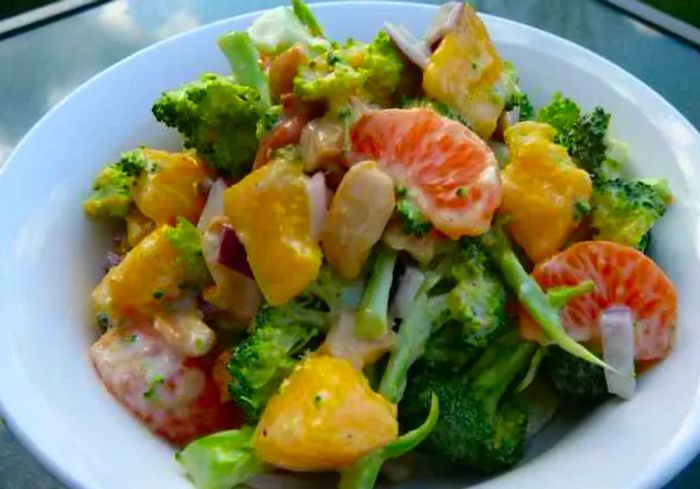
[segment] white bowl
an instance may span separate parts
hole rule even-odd
[[[162,91],[193,79],[203,71],[227,72],[227,63],[215,44],[216,37],[232,29],[245,29],[257,14],[250,14],[200,28],[141,51],[88,82],[41,120],[23,140],[0,173],[0,318],[0,401],[12,432],[60,479],[75,489],[184,489],[190,487],[173,458],[173,449],[152,435],[108,394],[94,373],[86,352],[96,336],[89,313],[88,296],[101,275],[101,263],[110,238],[104,227],[86,218],[80,205],[97,170],[123,151],[141,144],[175,149],[179,138],[154,120],[149,107]],[[696,189],[700,188],[700,136],[675,109],[639,80],[604,59],[563,39],[524,25],[485,15],[484,20],[502,55],[514,62],[521,74],[522,86],[539,106],[559,89],[588,108],[600,104],[613,114],[612,133],[629,142],[635,171],[642,176],[667,176],[678,200],[655,230],[654,256],[678,286],[681,307],[678,343],[671,357],[641,379],[638,395],[630,402],[610,401],[560,435],[544,435],[526,461],[505,474],[477,483],[483,488],[616,488],[658,487],[670,479],[695,453],[700,441],[700,332],[695,324],[700,317],[699,210]],[[423,31],[436,7],[426,5],[364,2],[313,5],[331,37],[369,40],[386,20],[404,24],[416,34]],[[440,473],[433,478],[417,479],[406,487],[463,488],[469,480]]]

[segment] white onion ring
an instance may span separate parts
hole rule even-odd
[[[396,318],[403,319],[408,315],[413,305],[413,301],[425,278],[424,274],[416,268],[408,266],[399,281],[399,285],[393,300],[391,307],[391,315]]]
[[[603,312],[600,320],[603,348],[603,358],[606,363],[615,370],[605,369],[605,375],[608,391],[624,399],[631,399],[634,395],[636,388],[634,357],[634,342],[633,319],[628,307],[614,307]]]
[[[215,217],[224,215],[224,191],[227,189],[226,184],[223,179],[218,179],[211,185],[206,203],[198,221],[197,228],[199,232],[203,234],[208,227],[212,219]]]
[[[432,47],[456,26],[463,10],[464,3],[455,1],[451,1],[442,5],[439,9],[433,20],[423,36],[425,43],[428,47]]]
[[[314,240],[318,240],[325,220],[328,208],[328,191],[325,184],[325,175],[321,172],[316,172],[308,181],[307,186],[310,203],[310,232],[311,236]]]
[[[422,69],[428,66],[430,51],[424,42],[416,37],[402,25],[396,25],[386,22],[385,27],[387,32],[401,52],[407,56],[410,60]]]

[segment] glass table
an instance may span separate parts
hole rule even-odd
[[[207,23],[246,12],[268,8],[287,2],[282,0],[114,0],[0,40],[0,165],[19,140],[41,116],[83,82],[115,62],[150,44]],[[650,85],[682,112],[696,127],[700,127],[700,50],[635,19],[605,3],[594,0],[470,0],[478,10],[535,26],[571,40],[600,54],[626,69]],[[17,489],[62,489],[62,485],[56,481],[14,440],[9,432],[0,423],[0,488]],[[668,489],[700,488],[700,457],[668,485]],[[427,3],[442,3],[443,0],[434,0]]]

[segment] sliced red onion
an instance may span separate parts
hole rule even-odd
[[[424,42],[416,37],[402,25],[396,25],[386,22],[385,27],[387,32],[401,52],[407,56],[410,60],[423,70],[428,64],[430,55],[430,51]]]
[[[628,307],[615,307],[605,311],[601,316],[600,323],[603,346],[603,358],[606,363],[615,370],[605,370],[605,375],[608,391],[624,399],[631,399],[635,393],[636,387],[634,359],[634,342],[633,317]]]
[[[247,254],[245,248],[237,236],[234,230],[228,226],[224,226],[218,256],[218,263],[223,265],[249,277],[253,279],[253,274],[247,259]]]
[[[198,221],[197,228],[200,233],[204,233],[214,217],[221,216],[224,214],[224,192],[227,187],[223,179],[218,179],[211,185],[206,203]]]
[[[412,306],[415,296],[422,285],[425,277],[421,271],[414,267],[407,267],[399,282],[399,286],[395,294],[390,310],[393,317],[401,319],[405,318],[408,314]]]
[[[431,24],[423,36],[423,38],[427,46],[432,47],[437,43],[456,26],[463,10],[464,3],[455,1],[451,1],[444,4],[440,7]]]
[[[310,232],[311,236],[314,240],[318,240],[325,220],[328,208],[328,191],[326,187],[324,174],[321,172],[316,172],[308,181],[308,191],[310,202],[310,217],[311,227]]]
[[[104,263],[104,267],[105,271],[109,271],[112,268],[116,266],[122,261],[122,257],[118,254],[109,250],[106,255]]]

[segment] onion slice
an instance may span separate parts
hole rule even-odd
[[[451,1],[442,5],[439,9],[433,20],[424,35],[423,38],[427,46],[432,47],[437,43],[456,26],[463,10],[464,3],[455,1]]]
[[[253,279],[253,273],[247,259],[247,253],[244,246],[240,241],[237,235],[233,229],[227,225],[223,225],[222,236],[217,261],[221,264]]]
[[[401,25],[396,25],[386,22],[385,27],[387,32],[401,52],[410,60],[422,69],[428,66],[430,51],[424,42],[416,37],[407,29]]]
[[[629,308],[623,307],[614,307],[603,312],[600,320],[603,348],[603,358],[606,363],[615,370],[605,369],[605,375],[608,391],[624,399],[631,399],[635,393],[636,387],[634,359],[634,342],[633,319]]]
[[[316,172],[308,181],[308,193],[310,201],[310,221],[311,227],[310,232],[311,236],[314,240],[318,240],[325,220],[328,209],[328,193],[325,182],[325,175],[321,172]]]
[[[224,215],[224,191],[227,189],[226,184],[223,179],[218,179],[211,185],[206,203],[198,221],[197,228],[201,235],[204,233],[208,227],[212,219],[215,217]]]
[[[413,304],[414,299],[418,291],[422,285],[425,278],[424,274],[416,268],[408,266],[399,281],[399,285],[393,300],[390,310],[393,317],[403,319],[408,315]]]

